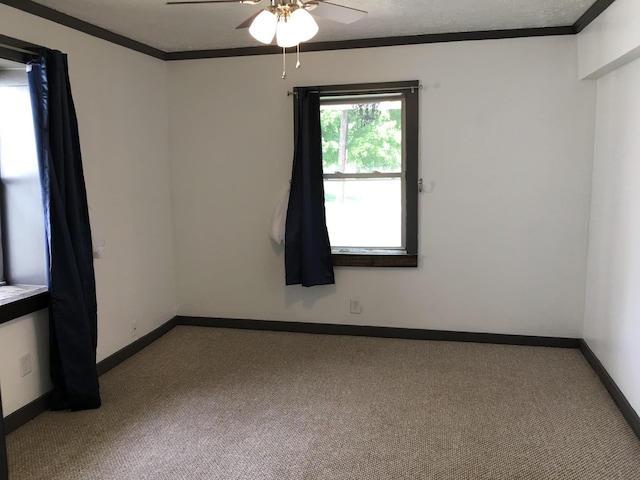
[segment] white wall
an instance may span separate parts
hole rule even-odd
[[[303,53],[301,70],[295,71],[293,55],[289,55],[289,79],[280,80],[281,57],[269,56],[171,62],[169,66],[170,138],[174,203],[175,243],[179,314],[186,315],[425,328],[464,331],[581,337],[583,319],[587,229],[594,123],[594,83],[578,81],[576,37],[564,36],[308,53]],[[292,101],[285,93],[294,86],[417,79],[425,85],[421,100],[421,176],[436,187],[419,198],[420,267],[416,269],[337,268],[335,287],[284,287],[283,248],[272,244],[267,236],[272,210],[290,175],[292,151]],[[349,315],[349,298],[361,300],[362,315]]]
[[[640,412],[640,297],[640,191],[640,94],[640,60],[634,60],[597,80],[597,109],[592,201],[589,240],[588,275],[584,329],[584,338],[637,412]],[[613,11],[614,17],[609,17],[609,10],[595,21],[594,32],[601,32],[601,23],[607,25],[614,20],[627,19],[618,25],[622,36],[632,28],[640,32],[640,16],[633,16],[633,12],[639,12],[637,3],[628,4],[636,9],[627,12]],[[594,46],[592,36],[587,36],[588,42],[581,46],[585,48]],[[640,48],[640,37],[638,37],[634,48]]]
[[[606,10],[580,33],[578,44],[580,78],[596,79],[635,59],[640,57],[640,0],[616,0]]]
[[[52,387],[49,374],[48,343],[48,310],[44,309],[0,325],[0,377],[2,384],[2,409],[4,417],[23,406],[30,401],[37,398]],[[21,376],[20,357],[29,353],[32,367],[32,372],[24,377]]]
[[[99,333],[98,360],[105,358],[173,317],[176,312],[174,279],[168,141],[167,67],[164,62],[103,41],[0,4],[0,33],[61,51],[69,55],[71,84],[78,116],[84,168],[94,236],[105,240],[104,258],[95,261],[97,288]],[[32,376],[25,377],[26,384],[17,385],[3,368],[1,375],[4,416],[42,394],[44,385]],[[41,335],[29,320],[19,319],[11,327],[11,338],[34,348]],[[27,352],[1,348],[0,365],[17,366],[17,356]],[[38,346],[31,355],[46,358]],[[5,342],[8,327],[3,326],[0,335]]]

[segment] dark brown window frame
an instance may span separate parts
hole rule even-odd
[[[418,214],[419,148],[419,101],[420,81],[410,81],[333,85],[314,87],[324,97],[330,96],[367,95],[386,93],[395,93],[404,96],[404,112],[403,143],[405,151],[405,216],[404,222],[405,232],[406,252],[399,252],[381,253],[375,252],[367,253],[365,248],[362,253],[332,253],[333,266],[374,267],[418,267]]]

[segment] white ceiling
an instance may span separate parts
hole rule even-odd
[[[317,20],[321,31],[311,42],[375,38],[383,37],[492,30],[563,26],[572,25],[596,0],[331,0],[336,3],[370,12],[365,18],[348,26],[328,20]],[[251,38],[247,30],[235,30],[236,26],[268,4],[267,0],[258,5],[238,4],[233,3],[212,5],[168,6],[165,0],[35,0],[40,4],[164,51],[170,52],[259,46],[260,44]]]

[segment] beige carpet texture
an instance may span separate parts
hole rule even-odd
[[[100,378],[104,407],[91,412],[46,412],[6,437],[11,480],[50,480],[313,479],[393,480],[410,479],[489,479],[640,480],[640,442],[579,350],[550,348],[265,332],[180,326]]]

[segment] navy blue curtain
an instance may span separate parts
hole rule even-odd
[[[307,88],[297,87],[295,91],[295,143],[290,195],[287,214],[285,236],[285,257],[286,285],[300,284],[306,287],[335,283],[329,238],[327,230],[324,202],[324,195],[319,92]]]
[[[39,60],[31,63],[28,75],[31,94],[49,249],[49,303],[50,370],[53,387],[51,408],[55,410],[80,410],[98,408],[101,403],[96,366],[97,326],[97,314],[95,280],[93,264],[91,235],[76,115],[70,88],[66,55],[58,51],[42,50]]]

